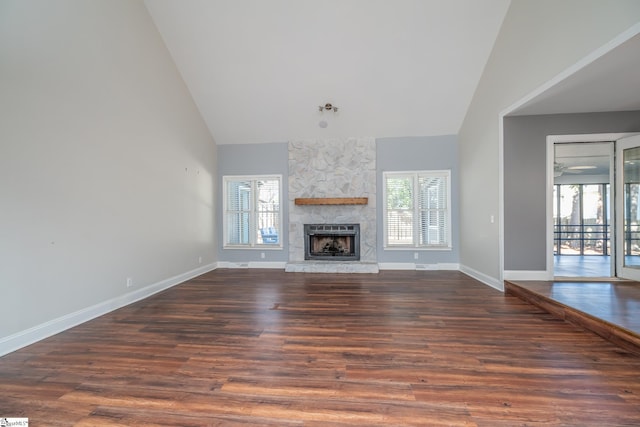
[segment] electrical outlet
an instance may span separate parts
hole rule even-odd
[[[199,256],[198,259],[198,264],[202,264],[202,256]]]
[[[414,258],[415,260],[419,259],[419,254],[418,252],[414,252]]]
[[[131,277],[127,277],[129,278],[126,278],[126,287],[128,288],[133,286],[133,282]]]
[[[260,255],[263,260],[265,257],[265,253],[263,252],[262,251]]]

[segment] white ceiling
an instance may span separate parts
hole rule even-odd
[[[457,134],[508,7],[509,0],[273,0],[144,0],[217,144],[281,142],[297,138],[325,138],[355,136],[411,136]],[[317,107],[329,102],[339,107],[338,112],[319,112]]]
[[[625,111],[640,110],[640,34],[633,37],[611,50],[518,108],[508,115],[529,115]],[[606,144],[592,143],[588,144],[555,144],[555,155],[556,172],[562,169],[564,181],[569,182],[572,174],[574,180],[587,176],[605,176],[609,174],[611,154]],[[594,167],[592,169],[580,169],[586,166]]]
[[[624,111],[640,110],[640,35],[636,35],[597,59],[517,109],[508,115],[527,115]]]

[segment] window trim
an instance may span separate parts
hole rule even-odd
[[[279,174],[269,174],[267,175],[224,175],[222,178],[222,189],[223,207],[222,211],[223,233],[222,237],[223,241],[223,249],[260,250],[283,250],[283,210],[283,175]],[[227,242],[228,234],[228,223],[227,219],[228,205],[228,182],[233,182],[235,181],[251,181],[251,208],[249,212],[250,216],[249,222],[251,231],[248,244],[231,244]],[[257,243],[256,235],[252,232],[257,231],[257,221],[256,200],[257,194],[255,190],[255,183],[260,180],[278,180],[278,193],[279,201],[278,222],[279,238],[277,244],[273,244]]]
[[[452,207],[451,203],[452,197],[451,174],[451,169],[444,169],[440,170],[422,170],[400,171],[382,171],[383,201],[383,246],[384,250],[389,250],[438,251],[450,251],[453,249],[452,240]],[[422,176],[433,177],[444,177],[446,180],[447,190],[446,201],[447,205],[446,210],[447,229],[446,241],[445,245],[419,245],[420,217],[420,207],[418,201],[418,194],[415,190],[418,184],[418,178]],[[412,183],[413,194],[413,243],[407,244],[389,244],[388,227],[387,178],[392,177],[410,178]]]

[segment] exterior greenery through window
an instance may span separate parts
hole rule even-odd
[[[554,203],[553,207],[554,219],[554,255],[609,255],[611,251],[611,222],[609,205],[610,195],[610,185],[606,183],[600,184],[554,184]],[[631,240],[624,239],[629,243],[625,245],[625,249],[631,249]],[[631,237],[631,233],[625,232],[625,237]],[[627,250],[625,255],[631,255],[631,251]]]
[[[384,190],[384,247],[411,248],[444,249],[451,249],[451,210],[450,171],[446,170],[434,171],[383,172]]]
[[[281,176],[223,176],[224,195],[224,247],[246,248],[259,247],[282,247],[281,228]]]

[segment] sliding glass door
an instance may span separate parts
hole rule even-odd
[[[618,198],[616,202],[617,220],[620,225],[617,231],[618,275],[623,278],[640,281],[640,210],[639,206],[640,198],[640,136],[634,136],[618,140],[616,150],[616,166],[617,174],[616,178]]]

